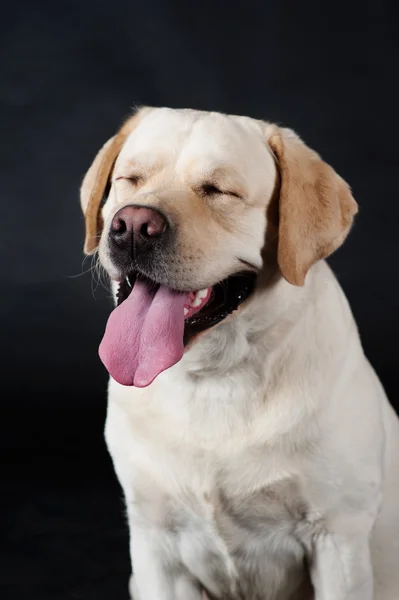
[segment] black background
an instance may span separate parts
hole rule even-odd
[[[109,293],[91,283],[90,261],[82,263],[83,221],[78,202],[79,183],[99,146],[111,136],[135,103],[219,110],[273,120],[293,128],[349,181],[362,210],[349,240],[331,262],[352,304],[367,354],[375,366],[394,404],[399,405],[396,386],[398,321],[398,130],[397,125],[398,17],[394,1],[362,2],[250,1],[239,3],[210,1],[160,0],[96,2],[92,0],[61,2],[24,0],[3,6],[0,26],[1,100],[1,274],[2,410],[0,438],[2,459],[0,589],[1,600],[127,600],[128,546],[121,494],[102,440],[106,393],[106,375],[97,357],[97,348],[110,307]]]

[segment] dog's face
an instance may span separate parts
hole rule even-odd
[[[127,139],[115,163],[110,192],[103,209],[104,227],[99,246],[100,260],[113,279],[122,280],[129,271],[137,270],[150,279],[179,290],[190,291],[206,288],[238,272],[251,268],[256,271],[262,267],[261,253],[264,242],[267,206],[275,186],[276,168],[272,152],[264,141],[261,126],[254,121],[215,114],[160,109],[151,111],[143,116]],[[114,227],[119,215],[142,225],[135,236],[128,235],[128,244],[121,243],[121,232]],[[130,215],[124,210],[132,205],[149,209],[155,213],[136,211]],[[149,236],[148,227],[154,219],[163,230]]]
[[[162,344],[169,343],[174,330],[178,329],[186,341],[195,334],[217,324],[235,310],[254,290],[257,275],[262,272],[265,242],[276,246],[275,261],[285,278],[293,284],[302,285],[307,271],[313,263],[329,254],[341,244],[350,228],[356,205],[345,182],[291,131],[248,118],[196,111],[146,108],[138,112],[100,151],[85,178],[82,188],[82,204],[86,217],[86,252],[92,252],[98,246],[100,261],[113,280],[119,282],[119,304],[127,306],[127,298],[133,295],[140,322],[158,320],[162,330],[162,319],[174,319],[181,310],[182,322],[175,322],[164,333]],[[177,362],[152,348],[162,369],[146,368],[143,378],[118,375],[117,379],[139,385],[154,379],[153,374]],[[136,357],[154,337],[154,331],[146,336],[138,325],[131,334],[142,338],[141,348],[134,348],[134,369],[144,363]],[[117,343],[128,345],[122,330],[131,317],[123,314],[115,327],[119,331],[111,345],[114,353]],[[183,350],[175,342],[171,344],[173,355],[179,356]],[[270,223],[271,201],[276,203],[274,223]],[[266,231],[272,231],[273,240],[267,240]],[[156,313],[154,303],[162,307]]]

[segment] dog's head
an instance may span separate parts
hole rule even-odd
[[[103,361],[114,378],[126,385],[147,386],[159,373],[179,360],[184,352],[184,345],[197,334],[217,324],[234,311],[252,294],[260,274],[274,269],[293,285],[303,285],[308,271],[315,262],[328,256],[341,245],[349,231],[357,206],[346,183],[290,130],[249,118],[187,110],[144,108],[131,117],[98,153],[82,184],[81,201],[86,220],[85,253],[92,253],[98,248],[100,261],[113,280],[119,283],[118,306],[111,315],[100,351]]]

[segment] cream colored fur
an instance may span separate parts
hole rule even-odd
[[[106,439],[125,498],[131,536],[130,548],[134,574],[130,589],[136,600],[201,600],[204,588],[212,598],[226,600],[399,600],[399,422],[377,377],[363,353],[356,325],[343,291],[324,259],[346,236],[356,208],[346,184],[292,133],[252,119],[191,111],[147,109],[124,142],[113,169],[111,191],[102,213],[104,226],[99,251],[102,263],[114,280],[121,276],[108,255],[108,225],[119,207],[137,201],[158,206],[171,213],[181,229],[180,267],[164,275],[174,286],[179,277],[184,289],[201,289],[239,270],[238,257],[256,266],[261,274],[256,292],[235,315],[203,334],[191,345],[180,362],[157,378],[147,389],[127,388],[110,379]],[[299,190],[301,173],[311,190],[319,189],[312,202],[313,219],[321,194],[327,193],[328,213],[317,213],[306,239],[307,220],[300,235],[287,207],[293,196],[282,197],[288,185],[284,168],[288,168]],[[271,256],[278,236],[267,216],[280,173],[283,179],[280,191],[280,216],[284,217],[285,236],[280,238],[274,271],[265,257],[265,231],[271,231]],[[203,200],[196,191],[201,181],[216,176],[221,187],[239,193],[240,198],[228,195]],[[306,193],[301,195],[294,210],[306,215]],[[318,186],[314,169],[323,171],[329,185]],[[283,168],[283,154],[292,155],[291,138],[299,149]],[[189,276],[183,267],[194,256],[195,268]],[[86,194],[91,194],[90,177],[95,181],[95,168],[85,183]]]

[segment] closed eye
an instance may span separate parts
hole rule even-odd
[[[215,185],[211,183],[204,183],[200,188],[201,193],[205,196],[226,195],[227,195],[239,198],[241,197],[239,194],[230,190],[223,190],[219,188]]]
[[[137,185],[143,181],[143,177],[139,175],[132,175],[130,176],[121,176],[116,178],[115,181],[121,180],[125,180],[135,185]]]
[[[129,181],[135,185],[139,184],[143,179],[144,178],[138,175],[134,175],[127,178],[128,180]]]

